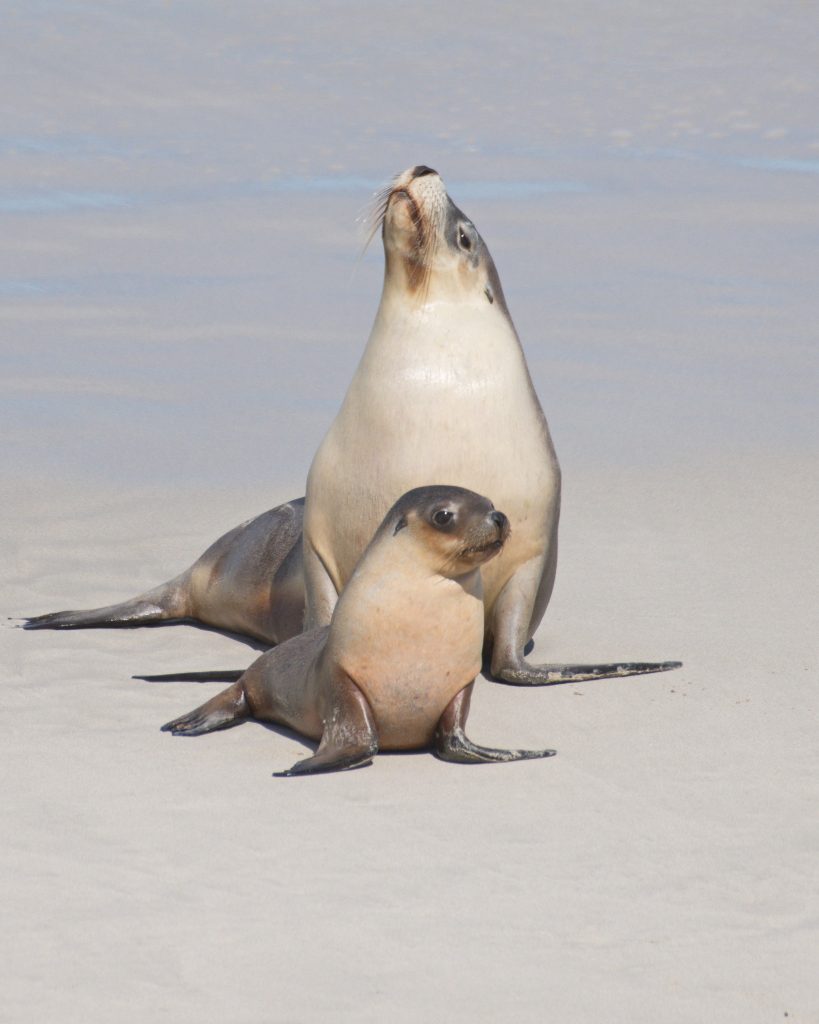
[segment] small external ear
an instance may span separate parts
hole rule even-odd
[[[402,516],[398,521],[395,526],[393,533],[395,535],[401,530],[407,526],[407,518]]]
[[[494,303],[494,296],[491,288],[488,284],[484,289],[484,293],[490,304]]]

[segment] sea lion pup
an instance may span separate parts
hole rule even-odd
[[[551,756],[552,750],[501,750],[475,745],[463,735],[473,683],[480,670],[484,624],[481,567],[500,552],[509,534],[509,520],[486,498],[459,487],[433,486],[411,490],[392,507],[364,552],[335,607],[330,625],[310,630],[263,654],[232,686],[192,712],[161,727],[177,735],[196,735],[231,726],[250,718],[284,725],[320,743],[315,754],[280,775],[301,775],[355,768],[369,763],[377,750],[402,750],[429,747],[442,759],[469,763],[516,760]]]

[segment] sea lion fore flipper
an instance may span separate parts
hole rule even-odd
[[[504,666],[491,672],[495,681],[518,686],[546,686],[607,679],[663,672],[683,667],[681,661],[672,661],[656,663],[642,662],[625,662],[587,665],[555,664],[531,665],[521,658],[519,664],[514,666]]]
[[[505,762],[554,756],[556,751],[551,749],[531,750],[489,748],[474,743],[465,736],[464,727],[469,709],[473,682],[455,696],[442,714],[435,736],[434,753],[439,759],[464,764]]]
[[[284,777],[332,772],[356,768],[370,764],[378,749],[377,731],[370,706],[361,691],[343,670],[334,668],[330,683],[329,706],[326,711],[324,730],[318,749],[314,755],[297,763],[287,771],[273,773],[277,777]]]
[[[662,672],[682,667],[680,661],[650,662],[621,662],[598,664],[551,664],[531,665],[524,656],[526,647],[542,613],[537,606],[548,601],[554,574],[554,566],[546,567],[545,576],[550,577],[547,588],[539,591],[536,596],[532,582],[544,573],[542,558],[532,560],[520,567],[507,582],[497,599],[492,614],[491,631],[492,635],[491,662],[487,675],[495,681],[520,686],[544,686]]]
[[[303,567],[305,590],[311,593],[313,600],[306,605],[305,614],[304,629],[308,630],[329,622],[332,617],[333,610],[338,599],[338,590],[324,561],[308,538],[304,537],[302,547]]]

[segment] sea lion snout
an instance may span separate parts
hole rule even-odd
[[[502,549],[511,532],[510,524],[507,515],[491,507],[464,531],[464,545],[460,552],[460,559],[471,564],[481,564],[497,555]]]
[[[495,510],[490,513],[490,518],[496,525],[503,540],[505,540],[509,533],[509,521],[505,513]]]
[[[511,527],[508,517],[502,512],[498,510],[494,510],[489,513],[488,518],[495,528],[496,534],[494,538],[488,543],[488,549],[493,552],[499,552],[503,547],[511,532]]]
[[[389,191],[393,193],[406,189],[420,178],[429,177],[434,177],[440,180],[440,176],[437,171],[426,165],[421,164],[406,169],[395,177],[392,181]]]

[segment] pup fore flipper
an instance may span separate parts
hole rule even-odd
[[[275,777],[288,777],[340,771],[361,767],[370,764],[378,749],[378,742],[376,728],[370,707],[361,691],[343,671],[337,670],[333,674],[330,706],[324,712],[324,729],[318,749],[314,755],[297,763],[290,770],[274,773]]]
[[[458,693],[452,700],[441,717],[435,735],[434,754],[442,760],[468,764],[505,762],[549,757],[555,755],[556,751],[549,749],[536,750],[502,749],[484,747],[474,743],[465,736],[464,728],[468,713],[474,684],[470,684]]]

